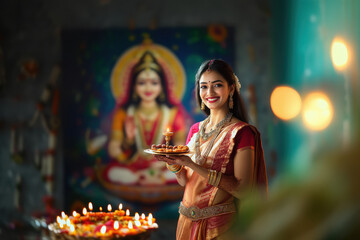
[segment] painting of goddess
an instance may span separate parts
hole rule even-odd
[[[164,143],[163,132],[169,128],[174,134],[170,144],[177,145],[185,143],[187,125],[191,123],[189,116],[181,103],[181,97],[185,89],[186,78],[181,64],[173,53],[162,46],[146,42],[138,46],[131,48],[121,56],[113,69],[111,80],[112,92],[116,101],[115,107],[111,116],[111,127],[107,149],[110,161],[99,169],[97,174],[103,186],[125,200],[138,201],[148,203],[179,199],[182,194],[183,189],[177,184],[175,176],[167,169],[163,162],[159,162],[151,155],[144,153],[144,150],[150,148],[152,144],[159,144]]]

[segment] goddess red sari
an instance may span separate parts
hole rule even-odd
[[[206,168],[218,171],[225,175],[234,175],[234,166],[233,159],[237,151],[250,148],[254,148],[255,153],[253,178],[255,187],[262,189],[267,193],[267,180],[266,171],[260,135],[256,128],[243,122],[228,124],[222,129],[208,155],[205,162],[199,164]],[[213,206],[224,205],[233,203],[237,199],[229,193],[217,187],[207,184],[207,180],[195,172],[188,168],[188,181],[186,184],[182,203],[186,208],[197,207],[201,209],[206,207]],[[182,239],[186,240],[193,239],[214,239],[218,238],[229,229],[236,212],[228,212],[211,217],[195,221],[181,214],[179,218],[176,236],[178,240]],[[244,147],[237,149],[240,134],[245,131],[239,131],[246,126],[249,128],[253,134],[254,138],[253,145]],[[193,127],[189,134],[188,140],[187,144],[192,152],[195,152],[195,141],[197,132],[200,127]],[[200,143],[200,152],[203,155],[210,140]],[[195,154],[190,158],[195,162]]]

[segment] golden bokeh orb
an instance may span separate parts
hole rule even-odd
[[[349,58],[348,49],[344,41],[338,38],[335,38],[332,43],[331,48],[331,56],[334,67],[337,70],[342,70],[345,68]]]
[[[314,131],[319,131],[323,130],[329,126],[333,118],[333,107],[331,102],[327,95],[321,92],[313,92],[308,94],[305,98],[303,105],[302,119],[306,127]]]
[[[273,91],[270,98],[270,102],[271,108],[274,114],[279,118],[283,120],[289,120],[296,117],[299,113],[301,109],[301,98],[298,92],[294,89],[288,86],[277,86]]]

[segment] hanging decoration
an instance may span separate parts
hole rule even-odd
[[[38,149],[35,150],[35,155],[34,157],[36,166],[40,168],[41,173],[46,184],[46,189],[49,194],[52,195],[53,191],[55,151],[56,151],[58,129],[60,125],[60,122],[58,114],[59,102],[59,90],[56,85],[56,83],[60,73],[60,67],[56,65],[53,67],[48,84],[43,91],[40,100],[37,104],[37,108],[30,123],[30,126],[34,126],[36,122],[40,120],[42,125],[48,134],[48,140],[47,149],[43,152],[41,158]]]

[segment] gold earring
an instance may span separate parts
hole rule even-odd
[[[233,96],[234,95],[230,94],[229,103],[229,109],[233,109],[233,104],[234,106],[233,100]]]
[[[138,95],[134,92],[132,96],[132,99],[134,102],[138,100]]]
[[[159,95],[159,100],[163,102],[165,101],[165,96],[164,92],[160,92],[162,93]]]
[[[205,110],[205,106],[204,102],[201,102],[201,110]]]

